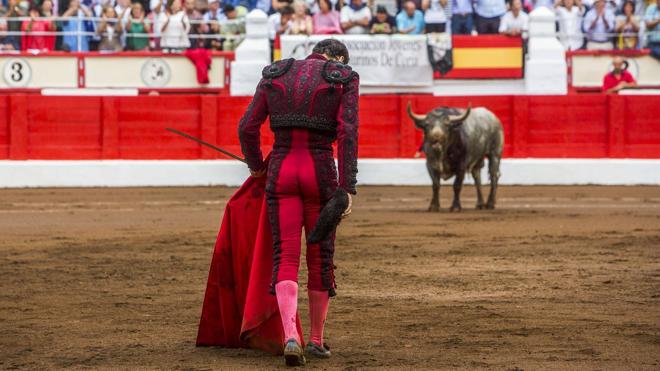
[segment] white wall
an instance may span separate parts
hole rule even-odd
[[[248,172],[244,164],[229,160],[151,161],[129,160],[67,161],[0,161],[0,187],[108,187],[131,186],[196,186],[219,185],[238,186],[247,178]],[[504,159],[502,163],[500,184],[545,185],[598,184],[603,185],[660,185],[660,160],[620,159]],[[364,159],[359,161],[359,185],[430,185],[424,159]],[[484,169],[483,181],[488,178]]]

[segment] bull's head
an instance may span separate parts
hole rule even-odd
[[[431,111],[426,115],[414,113],[409,100],[407,107],[408,114],[414,122],[417,127],[424,130],[425,139],[433,148],[440,147],[446,143],[450,131],[460,126],[469,115],[471,111],[471,102],[463,113],[455,109],[446,107],[438,108]]]

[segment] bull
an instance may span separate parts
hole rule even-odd
[[[450,211],[461,211],[460,194],[466,172],[471,173],[474,179],[477,195],[476,209],[495,209],[496,197],[500,168],[501,156],[504,142],[502,125],[497,117],[490,111],[483,107],[460,109],[445,107],[441,107],[434,109],[427,114],[418,114],[413,112],[410,101],[407,108],[408,114],[418,128],[424,131],[423,150],[426,156],[426,166],[432,181],[432,197],[428,211],[438,212],[440,208],[439,196],[441,179],[446,180],[455,175],[453,186],[454,196]],[[485,158],[488,158],[489,172],[491,185],[488,201],[484,203],[481,187],[481,170],[484,166]]]

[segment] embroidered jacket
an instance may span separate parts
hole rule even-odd
[[[339,186],[349,193],[355,194],[357,164],[359,76],[348,66],[338,62],[328,61],[323,55],[313,54],[303,60],[288,59],[276,62],[264,68],[254,96],[246,112],[240,121],[238,131],[242,149],[250,169],[259,171],[264,166],[263,155],[260,149],[260,127],[270,114],[270,126],[277,136],[278,129],[287,128],[303,128],[325,133],[338,141],[338,164]]]

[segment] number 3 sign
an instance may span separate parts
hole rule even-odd
[[[13,58],[8,60],[4,65],[3,70],[3,74],[4,80],[8,86],[13,87],[25,87],[30,82],[31,76],[31,68],[27,60],[19,58]]]

